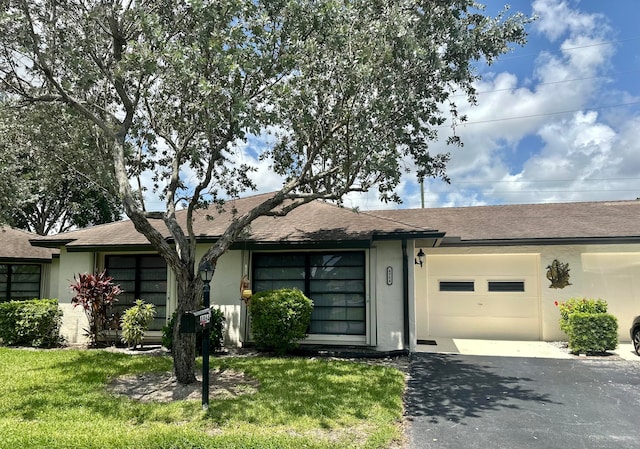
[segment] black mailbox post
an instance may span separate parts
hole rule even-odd
[[[211,328],[211,308],[206,308],[197,311],[185,312],[181,317],[181,322],[180,329],[182,333],[199,333]]]
[[[211,309],[209,306],[209,284],[205,283],[204,295],[206,308],[196,311],[186,312],[182,314],[180,322],[180,333],[203,333],[202,342],[203,368],[202,374],[203,378],[202,383],[202,406],[204,411],[208,410],[209,402],[209,346],[211,322]]]

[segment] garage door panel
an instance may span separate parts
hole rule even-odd
[[[526,298],[496,301],[488,298],[483,298],[457,298],[453,300],[433,305],[430,309],[432,318],[436,318],[442,316],[493,316],[499,318],[522,317],[529,317],[537,315],[537,304],[534,298]]]
[[[513,255],[427,255],[427,261],[429,262],[428,271],[430,276],[444,277],[463,274],[473,276],[486,276],[495,275],[499,276],[515,272],[529,274],[537,270],[537,259],[536,255],[526,254],[515,254]]]
[[[501,338],[534,340],[540,338],[539,303],[539,285],[538,272],[539,258],[537,254],[518,254],[516,255],[447,255],[427,256],[428,334],[433,337],[444,336],[456,338]],[[473,291],[449,291],[456,284],[473,282]],[[507,284],[499,285],[491,284],[493,289],[521,289],[525,291],[490,291],[489,282],[502,282]],[[448,282],[446,289],[441,287],[441,282]],[[458,284],[462,290],[464,284]]]
[[[433,329],[433,336],[438,337],[461,338],[486,339],[525,340],[535,340],[539,338],[538,325],[537,319],[531,318],[511,318],[508,324],[504,319],[489,318],[485,318],[479,322],[477,317],[441,317],[432,323]]]

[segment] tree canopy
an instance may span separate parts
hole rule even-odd
[[[122,213],[117,193],[113,187],[114,176],[105,162],[105,141],[95,132],[94,125],[61,105],[52,108],[41,105],[19,105],[3,101],[0,105],[0,209],[0,221],[42,235],[65,231],[75,227],[83,227],[119,220]]]
[[[214,265],[243,230],[258,216],[283,214],[315,199],[340,200],[349,192],[376,189],[383,200],[399,201],[395,191],[407,161],[416,166],[418,179],[431,176],[446,179],[447,154],[432,154],[430,145],[444,129],[449,143],[460,143],[452,130],[465,118],[458,115],[455,98],[474,101],[474,62],[483,59],[490,63],[513,43],[524,44],[526,18],[520,14],[493,18],[483,15],[481,6],[470,0],[190,0],[113,1],[105,0],[5,0],[0,17],[0,82],[6,94],[21,101],[65,105],[99,128],[110,145],[112,162],[125,212],[175,271],[178,283],[178,314],[195,306],[199,295],[198,280],[195,274],[195,242],[190,219],[194,210],[256,188],[249,175],[255,168],[241,162],[240,150],[249,137],[269,132],[273,143],[260,150],[259,159],[284,179],[280,189],[256,208],[237,217],[204,257]],[[169,244],[147,220],[150,216],[137,199],[129,177],[151,172],[155,188],[167,206],[161,215],[175,242]],[[178,333],[174,339],[174,360],[179,381],[193,382],[193,341]],[[186,207],[188,219],[185,229],[178,224],[175,213],[178,207]]]

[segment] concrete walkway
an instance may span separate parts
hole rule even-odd
[[[453,354],[514,357],[550,358],[555,359],[570,359],[580,357],[569,353],[557,343],[537,341],[513,341],[491,340],[459,339],[441,337],[432,339],[437,344],[421,344],[416,346],[416,352],[427,352]],[[633,345],[629,342],[619,343],[618,349],[609,352],[618,356],[623,359],[640,363],[640,357],[633,351]]]

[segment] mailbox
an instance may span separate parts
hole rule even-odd
[[[196,311],[186,312],[181,316],[180,333],[193,333],[200,332],[211,327],[211,308],[206,308]]]

